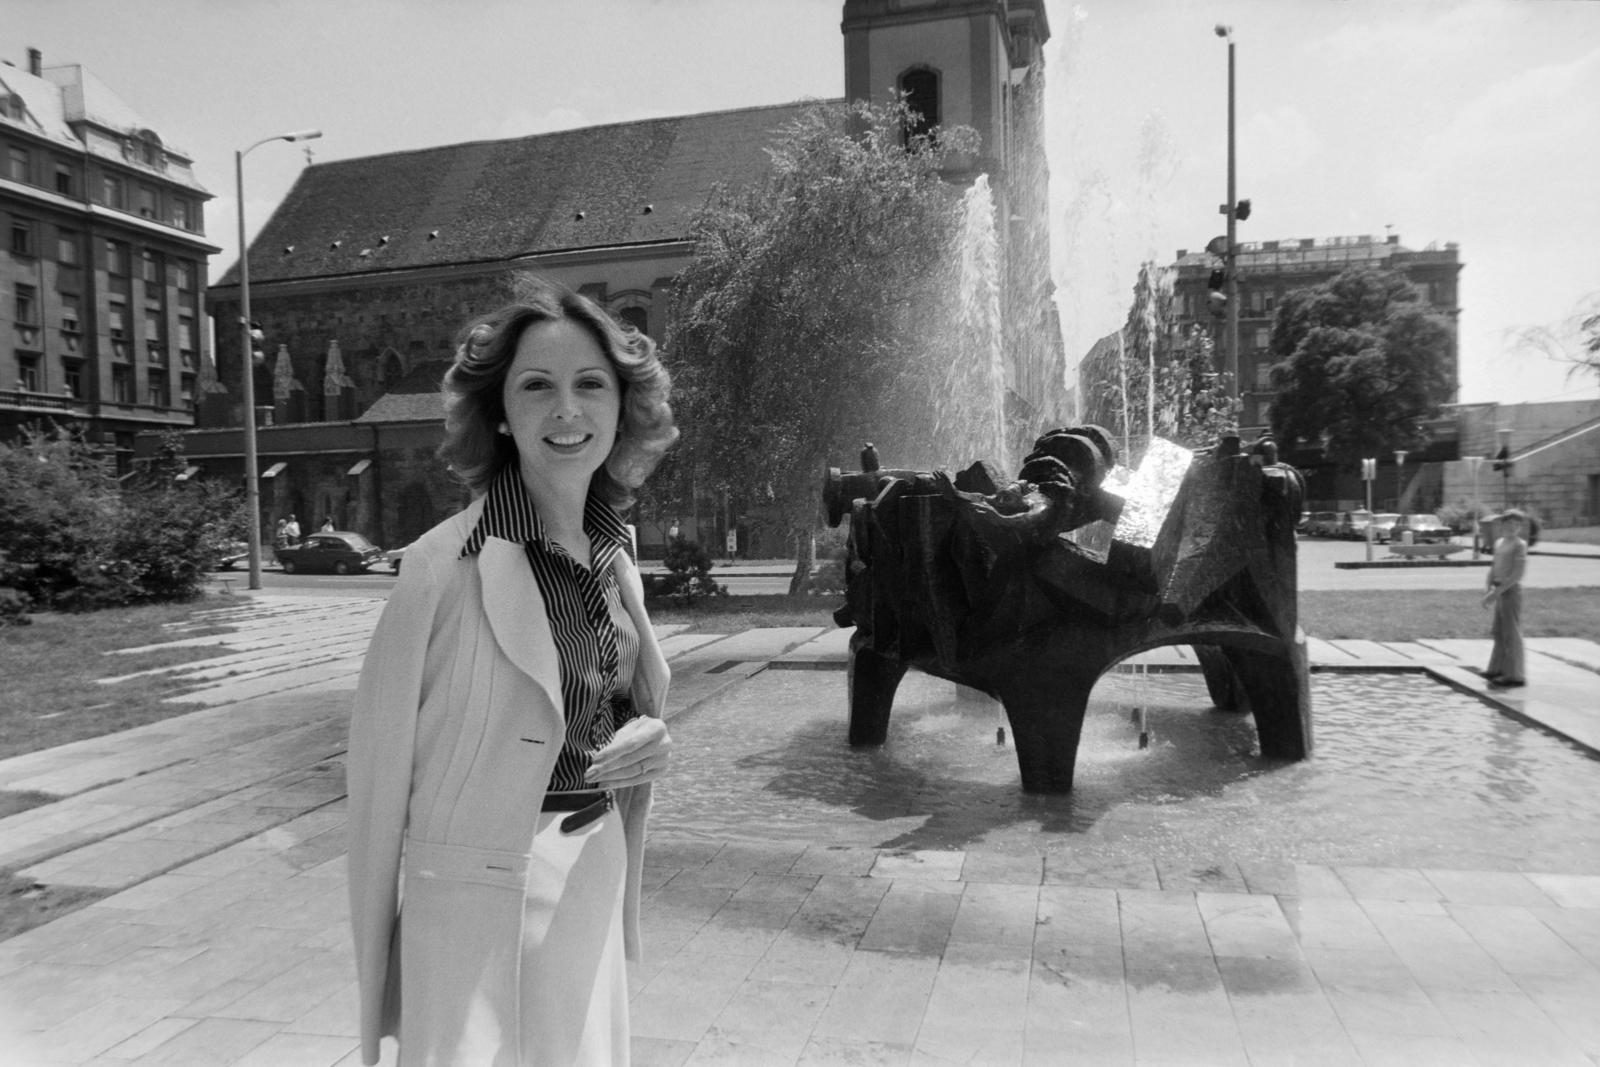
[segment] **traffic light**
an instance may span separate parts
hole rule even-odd
[[[1237,202],[1235,210],[1235,217],[1237,221],[1245,221],[1250,217],[1251,211],[1251,201],[1248,199],[1244,199]]]
[[[1208,298],[1211,310],[1214,315],[1220,316],[1224,313],[1228,297],[1222,290],[1226,284],[1226,271],[1218,267],[1210,272],[1207,285],[1210,291]]]
[[[259,322],[251,321],[249,325],[249,335],[253,359],[260,363],[265,361],[264,345],[265,337],[264,331]]]

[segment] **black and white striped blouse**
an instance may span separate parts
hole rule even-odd
[[[558,656],[566,727],[564,743],[547,790],[554,792],[593,790],[583,779],[594,752],[609,742],[618,728],[635,714],[628,694],[639,649],[638,632],[621,602],[611,564],[629,542],[628,530],[615,510],[592,495],[586,501],[582,527],[590,540],[591,565],[585,568],[556,543],[549,540],[514,463],[504,468],[490,486],[480,520],[462,549],[462,556],[476,555],[489,535],[523,544],[542,596]]]

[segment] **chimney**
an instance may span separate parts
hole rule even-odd
[[[1392,245],[1398,245],[1400,240],[1399,235],[1393,234],[1389,234],[1386,239],[1386,243]]]
[[[42,53],[38,48],[27,48],[28,64],[28,70],[31,75],[38,77],[42,75]]]

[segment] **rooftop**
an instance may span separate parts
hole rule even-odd
[[[1432,256],[1452,260],[1457,257],[1458,245],[1450,241],[1441,248],[1436,241],[1419,250],[1401,245],[1399,235],[1359,235],[1323,238],[1283,239],[1238,243],[1239,263],[1242,268],[1299,265],[1310,267],[1361,262],[1380,262],[1396,255],[1417,257]],[[1193,251],[1179,249],[1174,264],[1177,268],[1217,266],[1218,256],[1206,250]]]
[[[39,75],[7,64],[0,66],[0,100],[12,101],[11,106],[0,107],[0,128],[20,128],[79,153],[84,152],[204,192],[191,170],[192,155],[167,141],[109,87],[81,64],[65,64],[41,68]],[[147,144],[158,148],[154,163],[145,163],[143,149]]]
[[[250,247],[252,282],[354,274],[509,259],[541,253],[681,241],[687,238],[691,219],[717,183],[739,184],[762,176],[770,163],[764,148],[778,129],[797,118],[810,101],[589,127],[505,140],[483,141],[315,164],[307,168]],[[237,263],[219,284],[237,284]]]

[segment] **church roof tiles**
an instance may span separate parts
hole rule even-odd
[[[778,128],[800,115],[806,102],[587,127],[506,140],[475,142],[322,163],[307,168],[250,247],[252,282],[345,275],[508,259],[541,253],[672,241],[687,238],[690,220],[717,182],[742,183],[762,176],[770,163],[764,149]],[[237,284],[237,263],[219,284]]]

